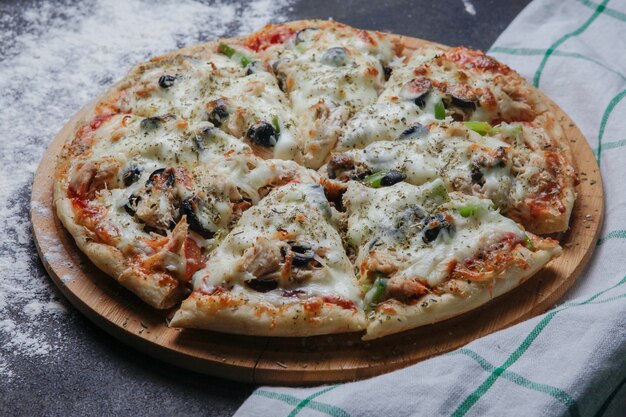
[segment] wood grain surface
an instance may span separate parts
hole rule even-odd
[[[74,306],[101,328],[129,345],[157,358],[191,370],[235,380],[263,384],[298,386],[355,380],[391,371],[462,346],[476,339],[541,313],[554,304],[580,276],[593,253],[602,223],[604,202],[600,173],[593,154],[582,134],[569,117],[549,99],[571,145],[575,165],[581,181],[577,188],[578,197],[571,218],[570,230],[558,237],[564,249],[563,255],[519,287],[497,298],[480,308],[450,320],[372,341],[363,342],[360,334],[333,335],[302,338],[277,338],[236,336],[200,330],[178,330],[167,327],[166,321],[174,312],[154,310],[96,268],[79,250],[56,216],[52,202],[53,179],[57,156],[77,123],[93,104],[89,104],[68,122],[51,143],[35,175],[31,205],[32,226],[37,249],[45,267],[54,282]],[[391,35],[403,43],[408,51],[431,42],[418,39]]]

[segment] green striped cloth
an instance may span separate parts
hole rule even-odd
[[[279,416],[331,416],[335,417],[384,416],[626,416],[626,99],[626,1],[556,0],[539,0],[530,4],[498,39],[490,53],[516,69],[555,100],[577,123],[594,149],[603,174],[606,197],[606,220],[597,249],[588,269],[561,303],[546,314],[475,341],[458,350],[382,376],[359,382],[303,389],[264,387],[258,388],[236,413],[236,417]]]

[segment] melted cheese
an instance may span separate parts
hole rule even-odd
[[[304,182],[315,182],[317,176],[294,162],[279,160],[265,160],[255,157],[249,147],[206,122],[187,124],[184,120],[175,118],[167,119],[148,129],[142,126],[143,117],[118,115],[107,120],[94,132],[93,145],[87,157],[76,161],[68,173],[69,178],[80,167],[90,162],[112,159],[119,162],[118,187],[101,190],[97,193],[95,205],[107,208],[104,223],[118,235],[117,248],[128,254],[136,246],[147,255],[152,254],[152,250],[137,238],[153,238],[142,229],[144,225],[134,220],[125,209],[131,195],[141,190],[153,171],[169,167],[182,167],[189,179],[177,181],[175,193],[182,199],[197,196],[203,203],[202,223],[205,228],[216,233],[215,238],[207,240],[204,246],[210,249],[227,231],[231,223],[233,211],[232,204],[233,199],[245,198],[255,205],[261,198],[260,189],[283,179],[298,178]],[[158,218],[164,219],[171,218],[172,202],[161,195],[154,209]],[[140,177],[127,187],[122,188],[123,175],[131,167],[138,167],[141,171]]]
[[[514,181],[509,160],[503,159],[504,166],[498,165],[480,168],[483,175],[484,185],[472,183],[472,170],[479,166],[479,162],[493,159],[490,155],[496,153],[499,148],[509,149],[509,145],[495,138],[484,137],[462,128],[435,130],[418,139],[400,139],[393,141],[374,142],[363,149],[344,152],[355,161],[366,165],[371,172],[395,170],[405,174],[407,182],[417,186],[441,177],[449,188],[491,199],[500,207],[509,207]]]
[[[489,107],[479,105],[473,110],[466,110],[464,120],[482,121],[505,120],[525,120],[532,107],[543,110],[537,101],[536,93],[525,87],[520,77],[513,73],[508,77],[488,72],[482,72],[456,66],[453,62],[440,58],[443,54],[442,50],[430,47],[417,50],[405,65],[396,67],[376,103],[364,108],[351,119],[339,140],[337,150],[344,150],[354,148],[362,148],[375,141],[395,140],[404,130],[419,123],[424,126],[435,124],[447,124],[453,121],[451,112],[447,111],[446,117],[439,120],[435,118],[435,104],[450,95],[432,87],[425,99],[425,104],[418,106],[413,100],[403,97],[403,89],[410,81],[422,76],[434,83],[467,87],[482,94],[493,97],[494,105]],[[522,100],[513,98],[509,91],[515,91],[526,98]],[[531,101],[531,107],[525,100]]]
[[[406,181],[415,185],[420,185],[440,177],[449,189],[489,199],[507,215],[513,214],[522,222],[527,221],[527,215],[517,215],[526,212],[527,200],[537,198],[545,187],[547,181],[558,181],[550,172],[554,169],[543,150],[553,148],[546,133],[542,128],[522,124],[515,125],[501,124],[493,135],[482,136],[466,128],[461,123],[449,123],[445,125],[432,127],[430,132],[426,131],[415,138],[378,141],[364,147],[343,152],[358,164],[365,165],[371,173],[392,170],[399,171],[406,175]],[[326,173],[327,169],[322,168],[319,172]],[[363,127],[367,128],[369,124],[363,123]],[[494,156],[500,154],[499,159]]]
[[[460,262],[473,256],[485,248],[512,234],[521,241],[524,237],[524,232],[515,222],[490,209],[491,201],[451,193],[452,200],[436,205],[432,192],[444,184],[439,180],[418,187],[404,183],[399,183],[394,186],[376,189],[369,188],[359,183],[350,183],[344,198],[349,207],[348,236],[350,243],[358,249],[357,265],[361,264],[373,251],[382,252],[393,259],[393,263],[399,270],[392,276],[407,279],[417,278],[426,280],[431,287],[443,283],[449,273],[450,262]],[[406,225],[406,211],[417,210],[424,216],[434,212],[447,213],[451,216],[455,231],[451,233],[441,231],[434,241],[427,243],[423,240],[419,222]],[[459,209],[466,206],[479,207],[476,214],[468,217],[460,216]],[[404,227],[397,227],[400,221],[405,221]]]
[[[237,225],[217,248],[205,268],[194,275],[194,289],[209,292],[216,287],[224,287],[236,293],[242,293],[251,299],[262,299],[275,305],[285,304],[294,302],[294,298],[282,296],[282,290],[299,290],[304,292],[305,296],[338,296],[360,305],[359,292],[351,265],[343,249],[340,235],[332,224],[332,212],[321,187],[317,185],[289,184],[271,192],[261,203],[245,212]],[[279,230],[291,240],[309,242],[314,248],[324,248],[323,255],[318,255],[319,261],[323,266],[322,272],[303,282],[295,282],[265,293],[260,293],[250,288],[245,282],[257,278],[249,272],[237,268],[245,251],[252,247],[260,237],[280,245],[282,241],[277,238]]]
[[[161,61],[140,73],[131,87],[124,92],[120,105],[123,111],[146,117],[167,114],[174,114],[195,122],[209,119],[207,106],[210,102],[221,99],[228,103],[228,120],[219,128],[238,138],[244,139],[250,126],[262,121],[272,124],[275,119],[279,121],[280,131],[277,143],[273,150],[273,157],[283,159],[300,159],[300,152],[295,139],[295,122],[285,96],[279,89],[275,78],[260,65],[255,72],[249,74],[239,64],[223,55],[206,52],[202,57],[178,56],[172,59]],[[176,76],[171,86],[165,89],[159,85],[159,78],[164,75]]]
[[[346,151],[357,163],[366,165],[371,172],[397,170],[406,174],[406,182],[374,190],[352,180],[343,199],[348,209],[346,234],[351,245],[358,249],[356,264],[364,263],[374,250],[392,258],[397,268],[394,276],[403,279],[423,278],[432,287],[445,281],[451,262],[462,262],[507,236],[523,240],[524,232],[516,223],[492,209],[491,199],[502,209],[528,210],[525,199],[541,192],[552,177],[544,149],[557,148],[545,130],[526,122],[521,129],[502,123],[499,131],[483,137],[454,122],[450,108],[442,120],[435,118],[436,105],[452,98],[446,88],[432,89],[418,106],[403,88],[419,75],[440,86],[461,84],[495,97],[496,107],[479,106],[462,114],[476,121],[515,120],[537,104],[515,74],[512,84],[498,74],[457,67],[453,62],[439,59],[444,51],[432,47],[419,50],[405,63],[394,54],[389,41],[335,26],[327,30],[310,30],[261,52],[245,51],[252,60],[262,56],[265,62],[249,71],[236,61],[202,48],[188,55],[176,55],[138,66],[109,107],[128,114],[115,114],[79,140],[87,150],[72,162],[67,174],[68,182],[90,163],[105,170],[117,166],[116,177],[96,193],[90,204],[105,210],[99,225],[113,233],[116,247],[130,257],[155,255],[150,243],[158,238],[127,210],[130,197],[145,191],[152,172],[166,168],[176,168],[177,180],[166,193],[149,195],[154,216],[165,225],[180,218],[181,203],[191,198],[199,199],[200,222],[210,239],[192,232],[182,237],[193,239],[211,259],[193,278],[194,290],[208,292],[220,287],[254,300],[280,305],[298,300],[284,295],[284,291],[301,292],[307,296],[340,297],[361,306],[360,290],[337,228],[345,218],[329,206],[316,174],[298,164],[318,168],[332,150]],[[258,278],[240,267],[244,253],[262,239],[284,245],[285,239],[304,241],[324,250],[314,254],[320,270],[308,280],[291,281],[265,294],[254,290],[245,282]],[[251,125],[261,122],[270,123],[280,134],[271,154],[275,160],[256,157],[246,136]],[[431,243],[424,242],[420,220],[406,215],[418,210],[422,217],[434,213],[447,213],[455,229],[441,231]],[[186,273],[186,258],[181,252],[164,254],[165,269],[180,277]],[[228,114],[223,121],[207,122],[212,104],[223,101]],[[423,135],[401,135],[409,128],[418,124],[429,128]],[[132,167],[141,170],[131,184],[124,184],[124,176]],[[483,164],[504,148],[507,156],[500,163]],[[480,185],[470,179],[477,166],[482,166]],[[476,196],[448,195],[442,191],[445,187]],[[460,209],[471,205],[476,213],[466,217],[460,216]],[[171,85],[159,85],[159,79],[165,75],[175,77]],[[384,71],[387,66],[394,68],[390,79],[385,83]],[[284,184],[294,177],[302,184]],[[239,212],[253,205],[237,220]],[[525,99],[513,99],[516,91]]]
[[[272,58],[276,72],[284,79],[285,87],[298,122],[298,134],[305,157],[304,164],[310,167],[319,167],[328,153],[334,146],[346,121],[360,109],[375,102],[384,83],[383,63],[388,62],[392,59],[391,44],[382,40],[374,46],[357,37],[331,31],[309,30],[303,41],[296,44],[296,37],[292,38],[285,48],[277,49]],[[333,59],[327,58],[334,51],[338,51]]]

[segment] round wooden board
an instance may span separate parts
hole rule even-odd
[[[378,340],[363,342],[360,334],[349,334],[300,338],[247,337],[195,330],[178,330],[166,327],[166,318],[171,312],[152,309],[99,270],[77,249],[72,237],[63,227],[55,214],[52,199],[53,179],[57,157],[67,137],[72,134],[75,125],[94,105],[87,105],[66,124],[50,145],[36,173],[33,185],[31,215],[35,242],[44,265],[55,283],[74,306],[100,327],[122,341],[154,357],[194,371],[251,383],[298,386],[354,380],[385,373],[460,347],[476,339],[541,313],[554,304],[574,282],[584,269],[594,250],[603,219],[603,192],[600,173],[593,154],[581,132],[560,108],[550,101],[570,142],[575,164],[581,180],[577,188],[578,197],[572,214],[570,231],[559,237],[564,249],[563,255],[519,287],[480,308],[456,318]],[[431,42],[395,35],[390,35],[403,43],[408,51]]]

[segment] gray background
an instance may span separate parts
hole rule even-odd
[[[71,311],[61,329],[51,326],[46,331],[63,333],[63,338],[72,343],[52,360],[10,355],[11,367],[20,376],[9,383],[0,382],[0,415],[129,415],[198,415],[231,416],[255,387],[248,385],[196,374],[173,367],[128,348],[98,328],[69,306]],[[423,38],[450,45],[462,45],[486,50],[529,1],[523,0],[504,1],[488,0],[471,0],[477,13],[474,17],[465,11],[462,0],[426,1],[380,1],[302,0],[294,2],[293,8],[286,13],[290,20],[313,18],[332,18],[357,27],[381,30]],[[0,19],[0,31],[11,30],[19,32],[20,13],[27,2],[0,1],[0,17],[9,15],[12,19]],[[16,196],[16,202],[21,203],[27,216],[30,188]],[[5,58],[4,53],[8,45],[0,44],[0,58]],[[37,267],[43,272],[43,266],[38,262]],[[11,27],[5,27],[7,21],[11,21]],[[36,252],[31,238],[30,247]]]

